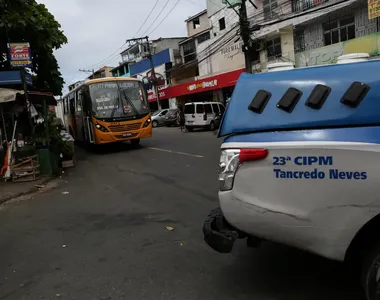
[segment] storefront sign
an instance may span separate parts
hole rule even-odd
[[[368,19],[374,19],[380,16],[380,0],[368,0]]]
[[[9,57],[10,61],[10,65],[15,68],[20,67],[20,68],[25,67],[31,67],[32,65],[32,59],[30,45],[29,43],[9,43],[8,46]]]
[[[296,67],[316,66],[317,65],[333,64],[336,63],[338,57],[342,55],[344,52],[343,48],[343,44],[338,43],[336,44],[319,48],[302,52],[296,54],[295,58],[296,62]]]
[[[240,42],[229,46],[227,46],[221,49],[221,53],[224,57],[226,59],[231,59],[236,55],[240,53],[242,53],[242,47],[243,43],[241,42]]]
[[[352,53],[367,53],[371,56],[376,56],[380,54],[380,33],[375,33],[370,35],[357,38],[327,46],[311,50],[307,50],[302,52],[296,53],[295,56],[296,67],[301,67],[321,65],[331,64],[335,64],[337,62],[337,58],[342,55]]]
[[[178,97],[183,95],[209,91],[219,89],[226,87],[235,86],[236,82],[239,77],[246,69],[240,69],[234,71],[217,75],[207,78],[189,83],[180,84],[175,86],[159,89],[159,95],[161,100],[165,99]],[[151,92],[152,93],[148,93],[148,99],[150,103],[158,100],[155,94]]]
[[[193,91],[197,89],[202,89],[212,87],[217,87],[218,82],[217,79],[213,79],[215,80],[201,82],[199,83],[195,83],[188,86],[187,85],[187,90],[189,91]]]
[[[148,100],[149,102],[156,101],[157,99],[156,94],[154,92],[150,92],[149,94],[148,92]],[[166,94],[164,89],[163,91],[159,91],[159,95],[160,99],[167,98],[169,97],[166,97]]]

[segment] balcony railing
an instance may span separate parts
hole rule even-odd
[[[329,0],[292,0],[292,12],[294,13],[298,13],[303,12],[305,11],[324,4],[325,3],[331,1]]]

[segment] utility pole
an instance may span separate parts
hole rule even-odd
[[[25,68],[22,68],[20,72],[21,78],[22,83],[24,91],[26,106],[28,114],[30,129],[31,127],[31,134],[33,137],[34,133],[34,129],[31,112],[31,107],[32,103],[29,100],[28,91],[27,74],[28,74]],[[47,115],[44,116],[47,118]]]
[[[234,0],[222,0],[222,3],[226,4],[236,12],[239,17],[240,29],[240,34],[243,41],[242,51],[243,51],[245,58],[246,73],[252,73],[252,64],[253,62],[251,50],[252,48],[250,34],[251,34],[250,25],[247,14],[246,1],[248,0],[242,0],[238,1]],[[239,5],[240,3],[240,8],[238,12],[235,8],[235,6]],[[250,0],[249,0],[253,7],[257,8],[255,4]]]
[[[92,79],[95,79],[95,70],[93,69],[91,70],[79,69],[80,72],[92,73]]]
[[[242,1],[239,12],[241,37],[242,37],[243,42],[243,50],[245,58],[245,62],[246,70],[247,73],[252,73],[252,66],[251,49],[250,28],[250,24],[248,21],[246,5],[246,0],[242,0]]]
[[[150,62],[151,70],[151,77],[152,75],[151,83],[152,85],[157,98],[158,111],[159,110],[161,110],[161,106],[159,93],[157,84],[157,80],[153,62],[153,60],[148,36],[145,37],[129,39],[125,42],[131,43],[129,42],[137,42],[141,41],[146,40],[148,53],[148,57]]]

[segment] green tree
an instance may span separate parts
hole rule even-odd
[[[0,0],[0,55],[0,71],[10,70],[10,66],[6,59],[7,49],[7,42],[29,42],[31,46],[33,59],[33,65],[32,70],[36,75],[34,78],[34,88],[40,90],[49,91],[57,95],[61,95],[64,81],[60,72],[58,64],[53,52],[55,50],[67,43],[67,39],[62,30],[61,26],[43,4],[39,4],[34,0]]]

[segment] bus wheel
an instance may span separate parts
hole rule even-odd
[[[367,254],[364,259],[362,266],[362,284],[364,288],[366,296],[366,299],[371,300],[376,300],[380,299],[380,243],[377,243]]]
[[[134,140],[130,140],[130,141],[133,147],[134,146],[138,146],[140,143],[140,139],[132,139]]]

